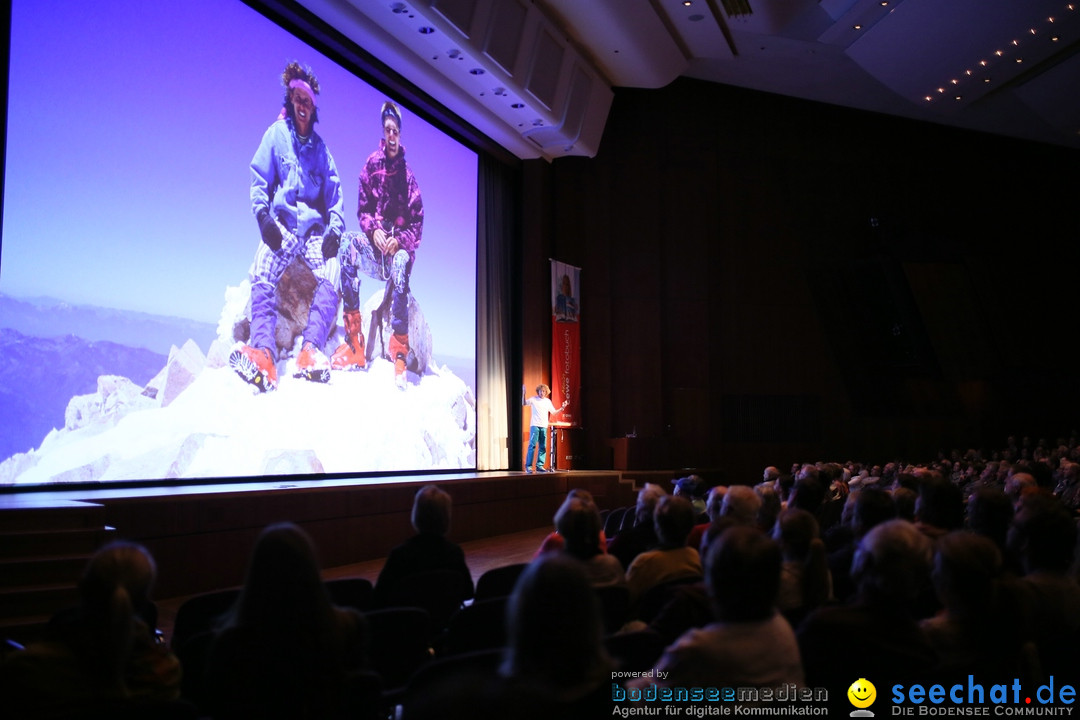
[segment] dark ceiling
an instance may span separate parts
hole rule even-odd
[[[1062,0],[561,0],[301,0],[302,4],[515,155],[522,158],[595,155],[615,87],[660,88],[681,76],[1073,148],[1080,146],[1080,8]]]

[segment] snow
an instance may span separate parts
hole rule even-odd
[[[466,383],[445,369],[431,368],[423,376],[409,375],[410,382],[403,391],[395,385],[392,363],[376,358],[365,372],[333,371],[330,383],[320,384],[283,374],[275,391],[261,394],[227,367],[207,367],[169,406],[133,410],[118,418],[98,418],[86,427],[51,432],[39,449],[0,464],[0,477],[4,483],[31,484],[184,478],[222,478],[285,474],[337,474],[438,469],[473,469],[476,462],[475,401]],[[279,370],[290,370],[291,362],[280,365]]]

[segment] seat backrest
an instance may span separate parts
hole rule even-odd
[[[528,564],[524,563],[516,563],[492,568],[482,573],[476,584],[475,599],[477,601],[498,597],[509,596],[513,590],[517,580]]]
[[[339,606],[350,607],[362,611],[367,611],[373,607],[373,584],[369,579],[358,577],[328,579],[324,583],[333,603]]]
[[[488,685],[497,675],[499,665],[503,657],[503,649],[489,649],[454,655],[434,660],[418,669],[407,684],[402,695],[402,703],[405,717],[409,717],[416,704],[426,705],[427,717],[433,717],[431,703],[437,703],[446,698],[448,690],[451,695],[458,695],[463,685],[467,688]],[[445,716],[456,717],[451,709]]]
[[[619,630],[628,619],[628,615],[630,603],[630,595],[629,590],[624,584],[594,587],[600,605],[604,624],[605,632],[613,633]]]
[[[604,534],[609,540],[615,537],[620,531],[623,518],[627,511],[627,507],[620,507],[610,511],[604,521]]]
[[[605,648],[617,664],[619,670],[629,672],[647,672],[653,668],[666,647],[666,643],[660,634],[651,630],[646,629],[637,631],[613,634],[606,637],[604,641]]]
[[[402,688],[413,673],[432,658],[430,618],[426,610],[416,607],[393,607],[374,610],[365,613],[370,634],[369,654],[373,668],[382,677],[384,689]]]
[[[415,607],[422,608],[428,612],[430,619],[430,628],[433,634],[441,632],[446,626],[450,618],[472,594],[471,580],[458,571],[441,569],[408,575],[399,580],[393,590],[382,603],[382,607]]]
[[[470,605],[461,608],[449,621],[443,645],[443,651],[446,656],[502,647],[506,644],[507,637],[506,622],[506,609],[509,597],[503,596],[475,601]]]
[[[700,582],[704,579],[699,575],[691,575],[665,581],[651,587],[643,592],[637,604],[636,618],[648,623],[652,621],[656,616],[671,599],[679,587]]]
[[[179,606],[174,622],[170,646],[175,652],[189,639],[203,632],[215,629],[219,620],[233,605],[240,593],[238,587],[204,593],[190,597]]]

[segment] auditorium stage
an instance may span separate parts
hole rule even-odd
[[[381,557],[412,533],[409,518],[413,496],[421,484],[436,483],[451,493],[454,503],[450,537],[460,543],[551,525],[553,514],[571,487],[591,491],[601,509],[633,504],[640,477],[632,472],[579,470],[537,474],[510,471],[300,480],[293,478],[272,481],[121,488],[102,487],[0,493],[0,532],[65,533],[73,530],[104,531],[104,537],[131,539],[147,545],[159,563],[158,597],[176,597],[241,584],[249,550],[258,532],[269,523],[291,521],[301,525],[316,542],[323,567],[341,566]]]

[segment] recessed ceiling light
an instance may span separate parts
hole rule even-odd
[[[482,68],[473,68],[468,72],[475,76],[483,75],[486,71]]]
[[[518,102],[511,104],[511,108],[516,109],[521,109],[525,107],[523,103],[519,102]]]
[[[419,34],[426,35],[433,34],[436,30],[430,26],[423,26],[418,29]]]

